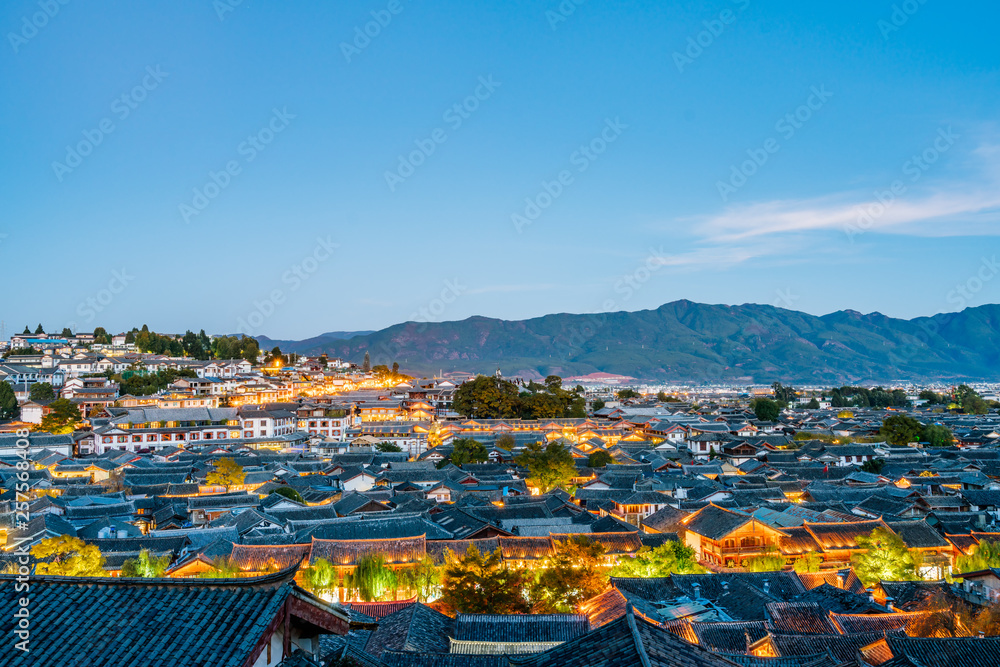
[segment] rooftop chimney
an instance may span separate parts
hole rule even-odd
[[[701,599],[700,590],[701,587],[699,583],[693,583],[692,588],[693,586],[694,595],[696,600],[700,600]]]
[[[763,590],[765,593],[769,593],[770,584],[769,580],[764,580],[763,585]]]

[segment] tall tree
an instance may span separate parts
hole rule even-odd
[[[366,373],[371,372],[371,367],[370,354],[366,350],[362,366],[362,371]]]
[[[105,560],[97,546],[87,544],[81,539],[67,535],[43,539],[31,548],[31,555],[39,561],[36,565],[36,573],[44,575],[84,577],[102,577],[108,575],[103,568]]]
[[[44,416],[36,430],[56,434],[68,434],[73,432],[82,420],[79,408],[69,400],[64,398],[58,398],[48,405],[50,412]]]
[[[207,484],[223,486],[228,492],[232,487],[241,486],[244,482],[246,475],[242,467],[233,458],[221,458],[215,462],[213,470],[206,475]]]
[[[462,438],[455,441],[454,449],[452,453],[448,458],[452,463],[459,466],[471,463],[483,463],[488,461],[488,450],[483,444],[471,438]]]
[[[62,329],[61,336],[64,338],[70,338],[74,336],[73,332],[69,327],[65,327]]]
[[[522,454],[515,459],[518,464],[529,470],[529,482],[542,493],[546,493],[552,489],[568,487],[573,477],[578,474],[572,454],[563,444],[553,441],[544,446],[540,443],[530,443]]]
[[[34,332],[35,335],[40,335],[45,333],[43,327],[41,323],[39,323],[36,328]]]
[[[170,565],[171,559],[171,555],[166,555],[158,557],[152,556],[147,549],[142,549],[136,559],[126,559],[123,563],[121,571],[121,577],[156,578],[162,578]]]
[[[0,380],[0,419],[5,420],[13,419],[19,415],[19,407],[16,395],[10,383]]]
[[[529,595],[532,601],[534,613],[571,613],[579,603],[601,593],[607,586],[607,574],[602,562],[606,548],[584,535],[580,535],[556,542],[554,554],[546,559],[542,570],[529,589]]]
[[[856,537],[857,546],[865,551],[852,556],[852,563],[859,578],[868,588],[883,580],[895,581],[919,579],[918,570],[922,560],[919,552],[911,551],[897,534],[885,528],[876,528],[869,534]]]
[[[750,407],[753,411],[758,420],[773,422],[779,418],[781,411],[779,404],[775,401],[767,398],[756,398],[751,401]]]
[[[531,609],[525,592],[528,581],[526,572],[509,568],[503,561],[499,549],[485,556],[471,543],[464,555],[458,556],[448,551],[442,577],[442,591],[441,602],[457,612],[500,614],[526,613]]]
[[[879,434],[886,438],[887,442],[895,446],[904,446],[912,442],[916,442],[920,439],[924,427],[919,421],[907,415],[899,414],[894,414],[885,419],[879,430]]]
[[[512,382],[493,376],[478,375],[474,380],[465,382],[456,389],[453,401],[453,407],[456,412],[471,418],[490,419],[505,419],[519,416],[522,409],[522,402],[516,385]]]
[[[381,554],[370,554],[360,558],[357,562],[353,572],[349,575],[348,587],[355,590],[360,598],[366,602],[383,600],[387,594],[392,592],[396,589],[398,584],[396,574],[386,563],[385,557]]]
[[[930,446],[937,447],[951,446],[954,442],[954,437],[952,431],[945,426],[933,424],[928,424],[923,430],[921,440],[925,442]]]
[[[55,394],[52,385],[46,382],[40,382],[32,385],[29,391],[29,399],[33,401],[46,400],[52,400],[55,398]]]
[[[704,568],[698,564],[695,552],[692,548],[676,540],[671,540],[653,549],[644,546],[633,558],[620,558],[611,572],[612,576],[623,577],[631,577],[654,578],[666,577],[672,574],[694,574],[706,572]]]

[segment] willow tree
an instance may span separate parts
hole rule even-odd
[[[987,540],[983,540],[975,547],[970,555],[959,556],[956,560],[956,573],[962,573],[973,572],[991,568],[1000,567],[1000,542]]]
[[[371,554],[363,557],[358,560],[353,573],[348,576],[349,588],[355,590],[360,598],[366,602],[381,600],[388,593],[397,589],[398,583],[396,573],[386,565],[385,557],[380,554]]]

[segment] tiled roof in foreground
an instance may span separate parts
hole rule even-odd
[[[301,597],[327,607],[292,584],[293,568],[266,577],[207,580],[35,577],[30,580],[30,654],[15,649],[15,619],[8,613],[0,621],[0,631],[6,643],[3,664],[12,667],[47,665],[66,667],[87,667],[112,664],[118,667],[176,667],[180,665],[211,665],[215,667],[239,667],[244,665],[290,597]],[[0,606],[15,611],[24,592],[15,591],[16,576],[0,574]],[[348,620],[339,610],[330,612],[339,620]]]

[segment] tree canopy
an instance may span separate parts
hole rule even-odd
[[[754,398],[750,403],[750,407],[757,418],[762,421],[775,421],[780,417],[781,409],[776,401],[766,398]]]
[[[706,572],[698,563],[694,549],[676,540],[671,540],[653,549],[643,546],[634,558],[619,558],[617,565],[611,570],[611,576],[622,577],[631,577],[654,578],[666,577],[672,574],[694,574]]]
[[[868,588],[883,580],[895,581],[919,579],[918,570],[921,563],[921,556],[919,552],[911,551],[897,534],[885,528],[876,528],[868,535],[857,536],[856,540],[858,547],[867,551],[853,555],[852,563],[859,578]]]
[[[77,405],[65,398],[58,398],[48,405],[50,412],[43,416],[40,425],[34,430],[56,434],[71,434],[83,419]]]
[[[29,399],[33,401],[46,400],[51,400],[55,399],[55,393],[51,384],[46,382],[40,382],[32,385],[29,391]]]
[[[919,441],[924,429],[923,425],[915,419],[907,415],[899,414],[895,414],[886,418],[880,427],[879,434],[886,438],[887,442],[895,446],[904,446],[910,443]]]
[[[87,577],[99,577],[108,576],[103,567],[105,559],[97,546],[88,544],[78,538],[67,535],[43,539],[31,548],[32,556],[39,561],[36,565],[36,573],[41,575]]]
[[[5,381],[0,381],[0,419],[7,420],[12,419],[18,416],[20,410],[16,396],[11,384]]]
[[[584,535],[574,535],[558,544],[554,554],[545,560],[543,569],[529,588],[534,613],[572,613],[579,603],[601,593],[607,585],[607,574],[602,562],[606,548]]]
[[[466,613],[509,614],[530,612],[530,607],[527,595],[528,575],[525,571],[511,569],[502,560],[499,549],[485,556],[471,543],[466,552],[460,556],[448,551],[442,575],[442,591],[441,602],[457,612]]]
[[[383,600],[386,595],[394,591],[398,585],[396,574],[386,563],[385,557],[381,554],[369,554],[358,559],[353,572],[349,576],[347,582],[348,587],[355,590],[360,598],[367,602]]]
[[[242,485],[245,479],[246,475],[242,467],[233,458],[222,458],[214,462],[213,470],[206,475],[206,482],[211,485],[216,485],[225,487],[227,491],[233,487]]]
[[[553,441],[544,446],[540,443],[530,443],[524,452],[514,460],[519,464],[529,469],[528,481],[542,493],[546,493],[554,488],[567,488],[573,478],[578,474],[573,457],[569,450],[561,443]]]
[[[295,502],[305,504],[305,500],[299,491],[289,486],[282,486],[275,489],[272,493],[278,494]]]
[[[163,577],[171,562],[171,555],[166,555],[158,557],[150,555],[150,552],[146,549],[142,549],[137,558],[125,560],[122,566],[121,573],[121,577],[159,578]]]
[[[471,438],[461,438],[454,441],[454,449],[448,459],[452,463],[459,466],[467,464],[483,463],[488,461],[488,450],[483,444]]]

